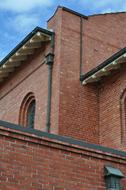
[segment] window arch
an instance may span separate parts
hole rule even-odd
[[[35,112],[36,103],[34,94],[31,92],[27,94],[24,99],[22,103],[20,108],[19,119],[19,124],[25,127],[27,127],[34,128]]]
[[[121,135],[122,139],[121,137],[122,141],[122,142],[126,142],[126,89],[125,89],[122,94],[120,100],[120,108],[121,118],[120,116],[121,120]]]

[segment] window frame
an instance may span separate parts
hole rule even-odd
[[[29,126],[28,125],[28,111],[30,106],[33,101],[35,102],[35,111],[36,109],[36,102],[35,98],[34,93],[31,92],[27,94],[24,98],[22,102],[20,107],[19,118],[19,125],[26,127],[31,127]],[[34,113],[34,124],[35,122],[35,114],[36,110]]]
[[[126,143],[126,88],[121,95],[120,100],[120,113],[121,127],[121,141],[122,143]]]

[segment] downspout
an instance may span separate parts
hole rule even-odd
[[[83,40],[82,42],[83,38],[83,17],[80,17],[80,79],[82,75],[82,68],[83,54]]]
[[[47,108],[46,123],[46,132],[50,132],[50,128],[51,124],[50,119],[51,121],[51,104],[52,88],[52,73],[54,58],[54,33],[51,37],[51,52],[49,52],[46,56],[46,63],[48,66],[48,88],[47,103]]]

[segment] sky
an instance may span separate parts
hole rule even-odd
[[[64,6],[78,12],[88,16],[89,15],[103,13],[118,12],[122,12],[126,11],[126,1],[124,0],[0,0],[0,20],[1,24],[0,31],[0,60],[2,60],[20,41],[30,32],[37,26],[39,26],[43,28],[46,28],[47,20],[52,16],[56,9],[58,5]]]

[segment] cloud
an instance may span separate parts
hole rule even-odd
[[[115,1],[111,0],[83,0],[85,1],[80,0],[78,1],[79,5],[80,5],[86,10],[92,13],[100,13],[111,12],[122,11],[126,11],[126,2],[123,0],[113,0]],[[81,9],[82,11],[82,8]]]
[[[23,33],[21,34],[29,32],[35,27],[38,25],[39,25],[40,19],[38,15],[34,14],[29,14],[31,15],[27,14],[20,14],[15,17],[14,18],[14,19],[10,21],[10,25],[14,28],[14,30]]]
[[[103,1],[103,0],[100,1],[96,0],[96,5],[95,3],[94,8],[98,9],[96,8],[101,9],[102,12],[104,8],[106,11],[108,9],[109,12],[110,10],[113,11],[118,11],[120,8],[120,10],[125,7],[123,6],[126,5],[126,3],[122,0],[114,0],[116,1],[107,0]]]
[[[83,14],[88,15],[98,13],[113,12],[122,11],[126,11],[126,1],[122,0],[0,0],[0,18],[1,22],[0,37],[1,44],[0,45],[0,59],[12,49],[21,39],[25,37],[25,35],[31,31],[34,27],[39,26],[45,27],[46,25],[46,20],[52,16],[56,8],[59,4],[67,7]]]
[[[15,12],[23,12],[30,11],[36,8],[41,7],[49,7],[53,5],[54,1],[55,0],[1,0],[0,3],[0,9],[5,10],[7,10]]]

